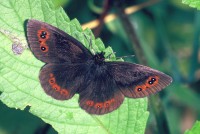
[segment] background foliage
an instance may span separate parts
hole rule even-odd
[[[78,0],[58,0],[51,2],[51,0],[17,0],[7,0],[9,1],[0,0],[0,30],[2,33],[0,36],[1,43],[0,44],[0,90],[1,94],[0,111],[0,134],[51,133],[56,133],[56,131],[63,133],[93,133],[98,131],[98,133],[125,133],[129,134],[134,133],[161,134],[179,134],[185,132],[191,134],[198,132],[199,128],[199,122],[192,126],[200,117],[200,94],[199,90],[200,82],[200,72],[199,68],[200,64],[199,38],[200,30],[200,12],[197,10],[199,5],[198,0],[182,0],[185,5],[178,1],[169,0],[155,1],[124,1],[119,7],[111,2],[108,7],[105,6],[106,1]],[[106,46],[111,46],[118,57],[120,56],[136,54],[135,58],[129,57],[124,60],[139,63],[146,64],[151,67],[162,71],[172,76],[174,81],[170,86],[158,94],[149,98],[148,110],[151,112],[147,122],[148,115],[146,99],[127,99],[120,109],[113,113],[105,116],[92,116],[88,115],[78,107],[77,96],[69,101],[61,102],[52,99],[44,94],[37,80],[39,69],[44,64],[35,59],[29,50],[26,49],[22,54],[17,56],[12,53],[12,44],[16,44],[21,43],[22,47],[27,45],[24,34],[24,20],[30,18],[42,20],[59,27],[72,35],[82,42],[87,45],[87,41],[83,37],[81,28],[77,20],[82,24],[88,23],[95,19],[100,18],[106,14],[114,13],[120,16],[120,8],[123,7],[127,8],[135,5],[136,12],[129,14],[128,18],[137,36],[135,36],[140,43],[140,48],[135,47],[136,43],[129,37],[134,33],[130,33],[123,24],[127,21],[121,17],[108,22],[93,30],[96,36],[101,38]],[[96,49],[104,50],[101,40],[93,41],[97,45]],[[65,14],[64,9],[67,14],[71,19],[77,18],[71,22]],[[142,63],[140,59],[143,56],[147,62]],[[89,38],[90,30],[85,31]],[[54,129],[44,122],[44,121],[52,125]],[[111,52],[110,47],[105,51]],[[142,51],[143,55],[136,52]],[[94,25],[90,23],[89,28]],[[23,109],[23,111],[12,108]],[[63,6],[63,10],[58,6]]]

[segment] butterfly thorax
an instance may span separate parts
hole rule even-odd
[[[103,65],[105,62],[104,52],[100,52],[102,53],[98,53],[93,56],[93,58],[92,58],[96,65]]]

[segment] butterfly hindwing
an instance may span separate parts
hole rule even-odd
[[[79,104],[82,109],[87,110],[85,111],[91,114],[99,114],[97,115],[105,114],[111,112],[119,107],[122,103],[124,99],[124,96],[115,83],[114,79],[106,72],[103,72],[103,71],[99,74],[95,71],[97,73],[88,73],[83,86],[81,86],[81,90],[78,92],[80,96],[79,100]]]
[[[51,63],[44,65],[41,69],[39,77],[41,85],[46,93],[56,99],[61,100],[65,100],[69,99],[74,96],[74,95],[83,83],[84,77],[83,79],[84,73],[83,75],[85,68],[84,70],[80,63],[78,66],[77,64],[51,64]]]
[[[114,77],[113,78],[123,94],[127,97],[134,98],[139,98],[148,96],[157,92],[161,90],[167,86],[172,82],[172,78],[169,76],[161,72],[148,67],[142,65],[134,64],[126,62],[108,62],[105,64],[107,64],[110,75]]]
[[[79,63],[84,62],[93,55],[85,48],[83,44],[78,41],[71,36],[59,29],[53,26],[43,22],[36,20],[32,19],[28,21],[27,26],[27,34],[29,45],[31,50],[35,56],[37,58],[42,61],[46,63],[61,63],[65,62],[74,63]]]

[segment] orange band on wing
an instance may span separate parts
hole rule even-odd
[[[50,86],[51,84],[52,89],[54,89],[57,93],[58,91],[61,95],[65,96],[68,96],[69,95],[69,91],[66,89],[62,89],[56,82],[56,80],[53,74],[51,73],[50,72],[50,76],[49,81],[48,79]]]
[[[48,52],[49,48],[46,43],[46,42],[49,38],[50,37],[50,33],[48,31],[45,27],[41,27],[40,31],[39,29],[37,33],[37,34],[39,41],[40,46],[40,50],[43,52]]]
[[[143,91],[141,90],[145,90],[152,87],[157,85],[159,80],[159,77],[157,76],[150,76],[145,82],[144,84],[136,86],[134,89],[135,90],[138,92]]]
[[[100,102],[94,103],[94,101],[90,100],[86,101],[86,105],[88,105],[88,106],[96,108],[97,109],[98,108],[102,109],[100,108],[107,108],[111,106],[115,101],[115,99],[112,99],[108,100],[104,102]]]

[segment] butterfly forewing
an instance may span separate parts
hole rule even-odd
[[[120,89],[121,91],[126,97],[137,98],[145,97],[155,93],[161,90],[167,86],[172,82],[172,78],[169,76],[161,72],[148,67],[142,65],[134,64],[126,62],[108,62],[105,64],[107,64],[110,75],[114,78],[117,85]]]
[[[49,63],[61,63],[65,62],[74,63],[79,63],[87,61],[92,56],[90,52],[78,41],[66,33],[59,29],[53,26],[43,22],[35,20],[29,20],[27,26],[27,34],[29,45],[31,49],[31,50],[38,59],[44,62]]]

